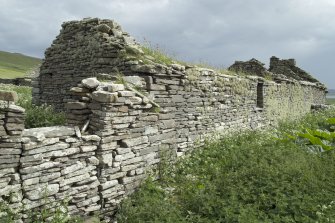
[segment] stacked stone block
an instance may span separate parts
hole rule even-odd
[[[97,157],[100,162],[99,166],[100,170],[99,179],[100,183],[99,190],[101,196],[103,216],[111,216],[115,211],[122,198],[133,192],[140,184],[145,177],[146,170],[152,169],[160,162],[162,151],[169,151],[168,157],[176,157],[176,137],[174,114],[167,114],[160,110],[159,106],[142,93],[135,89],[134,83],[140,83],[141,81],[137,79],[128,80],[127,84],[118,84],[111,82],[102,82],[91,88],[83,83],[91,81],[98,82],[95,78],[83,79],[80,84],[72,89],[84,92],[91,90],[86,96],[91,100],[86,100],[86,107],[90,109],[88,131],[97,134],[101,137],[101,141],[96,152]],[[75,103],[84,103],[82,99],[77,102],[67,102],[66,107]]]
[[[45,127],[45,128],[24,129],[22,141],[23,150],[20,162],[21,167],[19,171],[22,179],[23,203],[27,210],[33,210],[37,211],[41,207],[53,210],[63,201],[68,202],[68,206],[70,214],[87,215],[92,214],[100,209],[100,197],[98,191],[99,182],[97,176],[97,168],[99,161],[96,157],[95,153],[100,140],[100,136],[92,135],[81,136],[77,128],[71,127]]]
[[[10,205],[8,206],[19,211],[22,205],[21,204],[22,197],[21,188],[21,180],[18,172],[21,150],[22,152],[21,141],[21,133],[24,128],[24,109],[14,104],[17,99],[17,94],[14,92],[6,92],[0,91],[0,201]]]

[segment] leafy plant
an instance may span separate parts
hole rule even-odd
[[[45,127],[50,126],[61,125],[65,124],[66,119],[64,113],[55,111],[52,106],[45,105],[37,106],[32,104],[32,96],[30,87],[22,86],[5,85],[1,85],[1,89],[6,90],[13,91],[17,92],[19,99],[17,104],[25,109],[26,116],[25,117],[25,127],[28,128]]]
[[[308,146],[313,150],[317,149],[318,150],[323,151],[327,151],[334,150],[335,148],[335,118],[327,118],[329,119],[325,119],[323,125],[322,125],[324,129],[318,129],[302,128],[302,130],[298,131],[294,131],[291,133],[285,133],[285,137],[280,140],[290,140],[294,141],[299,144]]]

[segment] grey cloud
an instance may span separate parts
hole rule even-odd
[[[31,0],[27,1],[11,0],[0,0],[0,21],[0,50],[15,51],[37,56],[43,56],[44,51],[59,32],[60,26],[63,21],[90,17],[113,18],[127,31],[139,40],[145,38],[154,44],[158,44],[168,52],[188,61],[206,61],[211,64],[219,66],[228,66],[236,60],[246,60],[254,57],[268,63],[269,57],[275,55],[284,58],[294,57],[302,68],[312,73],[330,87],[335,88],[335,82],[332,77],[332,59],[335,55],[335,46],[333,42],[335,35],[335,3],[331,0],[285,0],[279,1],[257,0],[238,0],[234,1],[224,0],[114,0],[105,1],[85,0],[60,0],[56,1],[48,0]]]

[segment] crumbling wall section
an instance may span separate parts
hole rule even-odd
[[[314,83],[318,83],[320,82],[305,71],[300,68],[296,66],[296,62],[295,59],[284,59],[280,60],[280,59],[274,56],[270,58],[270,64],[269,71],[275,74],[280,74],[284,75],[288,78],[289,78],[301,81],[306,81]]]
[[[126,50],[137,53],[141,49],[136,45],[135,40],[126,33],[122,31],[120,26],[115,22],[111,20],[103,20],[95,18],[93,19],[85,19],[82,21],[75,21],[63,23],[61,33],[53,42],[50,48],[45,51],[45,58],[40,69],[40,74],[33,83],[33,100],[35,104],[41,104],[45,103],[52,104],[56,109],[61,110],[64,108],[64,104],[69,100],[68,90],[83,79],[89,77],[93,77],[100,73],[113,73],[114,76],[126,69],[130,65],[123,59],[126,54]]]
[[[246,75],[251,75],[264,77],[271,76],[271,74],[264,66],[264,64],[257,60],[253,58],[253,59],[243,62],[245,61],[235,61],[235,63],[228,68],[228,70]]]

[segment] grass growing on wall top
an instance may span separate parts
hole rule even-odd
[[[65,116],[63,113],[59,113],[54,111],[53,107],[46,105],[37,106],[32,104],[32,91],[31,87],[21,86],[8,85],[0,84],[0,89],[4,91],[13,91],[17,92],[19,99],[17,104],[25,109],[26,116],[25,117],[25,128],[47,127],[48,126],[65,125]]]
[[[238,72],[230,71],[226,68],[217,66],[211,65],[207,62],[203,61],[195,62],[187,62],[177,59],[176,56],[171,55],[159,46],[158,45],[154,45],[147,41],[145,41],[141,46],[141,48],[145,55],[152,59],[154,62],[163,64],[168,65],[174,64],[178,64],[186,66],[194,66],[211,69],[219,73],[221,73],[229,75],[238,75],[242,76],[249,75],[242,72]]]
[[[304,146],[290,141],[282,141],[274,140],[274,136],[282,132],[303,127],[316,128],[322,128],[327,117],[335,117],[335,110],[315,115],[307,115],[303,120],[287,123],[282,123],[275,132],[247,132],[237,135],[224,138],[218,141],[207,142],[206,146],[194,152],[189,159],[183,159],[175,167],[169,166],[170,172],[163,183],[148,180],[139,191],[122,203],[120,211],[117,216],[119,222],[239,222],[243,223],[276,222],[334,222],[335,216],[335,180],[335,155],[334,150],[322,153],[313,153]]]
[[[149,56],[150,57],[154,60],[154,62],[163,64],[170,65],[174,63],[177,63],[174,59],[161,49],[158,46],[154,47],[151,45],[147,43],[141,47],[141,48],[145,55]]]

